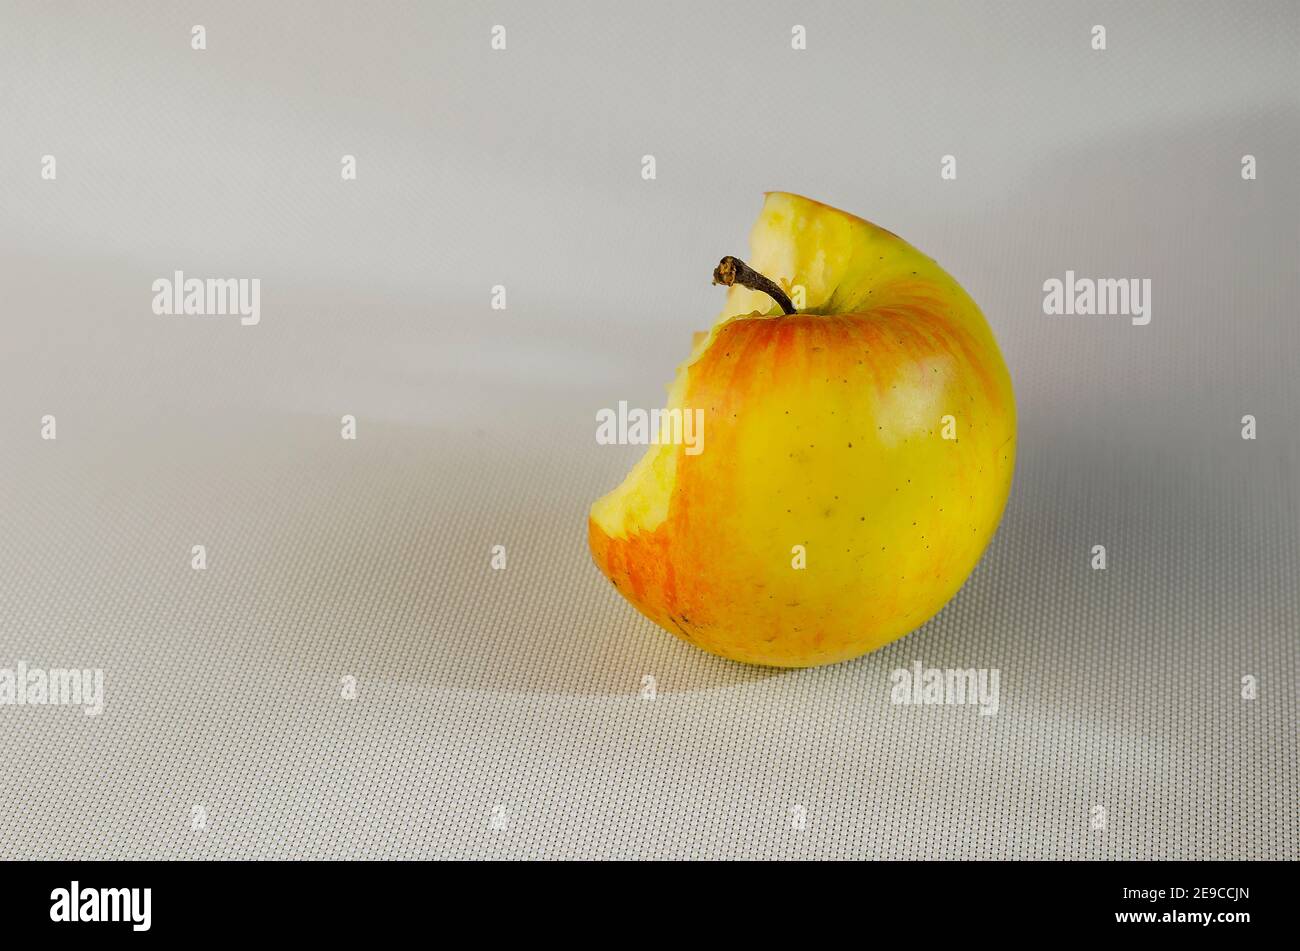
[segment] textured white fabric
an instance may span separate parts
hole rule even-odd
[[[1300,17],[1294,4],[996,5],[743,5],[656,4],[595,17],[581,5],[226,5],[198,10],[157,3],[69,12],[5,4],[0,22],[3,330],[0,352],[0,666],[103,667],[106,710],[0,705],[0,855],[7,857],[677,857],[1298,858],[1297,679],[1300,618],[1300,396],[1297,261]],[[739,253],[764,187],[801,191],[877,220],[937,258],[980,301],[1001,341],[1018,391],[1021,444],[1014,492],[998,537],[966,587],[932,624],[874,655],[832,668],[781,673],[726,663],[678,642],[637,615],[588,561],[585,510],[638,458],[638,449],[595,445],[595,411],[624,399],[648,407],[721,301],[707,275],[722,253]],[[262,279],[261,322],[154,315],[150,282],[174,272]],[[1153,280],[1152,323],[1043,315],[1042,283],[1066,273]],[[890,672],[914,663],[1001,671],[1000,712],[890,704]],[[1090,49],[1092,24],[1108,26],[1108,50]],[[793,22],[807,26],[808,50],[789,48]],[[357,416],[358,439],[340,439],[341,415]],[[942,155],[957,156],[957,180],[939,178]],[[206,26],[207,50],[190,49],[192,23]],[[57,156],[57,179],[41,180],[41,155]],[[1089,568],[1093,545],[1107,546],[1107,570]],[[1242,415],[1257,417],[1258,439],[1241,439]],[[345,154],[357,156],[357,181],[340,179]],[[44,415],[57,417],[57,440],[40,439]],[[490,309],[495,284],[507,287],[507,310]],[[490,569],[493,545],[506,546],[507,569]],[[489,47],[496,23],[507,26],[507,49]]]

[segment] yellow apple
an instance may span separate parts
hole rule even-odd
[[[1016,419],[1011,381],[992,333],[976,304],[935,262],[886,229],[818,202],[788,193],[769,193],[751,237],[750,269],[779,283],[798,309],[790,315],[766,293],[733,283],[719,321],[696,344],[670,387],[668,409],[703,410],[704,438],[694,454],[683,444],[653,444],[621,485],[592,505],[588,539],[596,565],[635,607],[666,630],[700,648],[739,661],[792,668],[834,663],[872,651],[914,630],[936,614],[967,579],[997,528],[1013,480]]]

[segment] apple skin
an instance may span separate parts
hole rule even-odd
[[[674,635],[717,655],[749,663],[795,668],[835,663],[872,651],[912,631],[934,616],[965,582],[996,530],[1010,489],[1015,456],[1015,405],[1009,377],[989,327],[970,297],[929,259],[886,230],[807,199],[774,192],[756,228],[750,266],[787,285],[806,284],[808,313],[730,313],[771,299],[734,287],[727,312],[680,370],[668,405],[704,409],[704,451],[691,456],[683,445],[654,447],[621,487],[593,505],[588,543],[597,566],[638,610]],[[850,302],[851,312],[829,312],[841,301]]]

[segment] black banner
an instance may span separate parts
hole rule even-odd
[[[492,934],[569,917],[574,926],[645,930],[647,936],[678,928],[677,916],[705,916],[715,928],[726,922],[742,931],[776,918],[810,928],[860,928],[866,941],[878,927],[903,928],[923,944],[965,938],[982,943],[999,936],[1104,935],[1223,941],[1261,936],[1294,921],[1294,909],[1286,906],[1295,869],[1291,864],[1231,862],[1074,863],[627,863],[597,868],[585,863],[557,863],[545,869],[522,863],[451,863],[161,862],[19,862],[0,864],[6,937],[42,932],[51,938],[232,936],[367,937],[425,927],[474,926]]]

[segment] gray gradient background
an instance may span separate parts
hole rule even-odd
[[[600,4],[48,4],[0,3],[0,664],[105,667],[108,709],[98,719],[60,708],[0,707],[0,854],[11,857],[779,856],[1296,858],[1300,509],[1299,257],[1300,7],[1293,3],[901,3]],[[720,254],[742,253],[763,189],[799,191],[875,220],[936,257],[979,301],[999,337],[1018,392],[1021,437],[1015,486],[999,535],[962,593],[928,626],[874,655],[829,669],[779,673],[722,662],[675,640],[636,614],[588,562],[585,509],[639,457],[638,448],[596,446],[594,411],[622,400],[648,407],[723,301],[707,277]],[[150,283],[172,273],[262,278],[262,323],[153,316]],[[889,671],[912,663],[1002,670],[1002,713],[890,705]],[[1152,322],[1043,316],[1041,284],[1065,273],[1153,280]],[[341,414],[359,416],[359,440],[339,440]],[[491,545],[508,546],[509,569],[488,570]],[[38,438],[44,413],[58,415],[58,442]],[[1108,547],[1109,571],[1089,570],[1089,548]],[[189,50],[191,24],[207,26],[208,51]],[[359,180],[340,181],[342,154],[358,156]],[[190,570],[190,545],[207,545],[208,571]],[[942,154],[957,155],[958,181],[939,180]],[[789,49],[791,24],[807,26],[808,51]],[[1090,50],[1091,24],[1107,26],[1109,50]],[[1258,156],[1259,180],[1241,181],[1242,154]],[[658,678],[658,700],[637,699],[643,674]],[[1242,414],[1259,418],[1258,441],[1239,438]],[[494,23],[508,26],[508,50],[489,50]],[[508,311],[488,308],[495,283],[508,286]],[[1241,700],[1239,678],[1259,677],[1259,699]],[[39,178],[44,153],[58,157],[57,182]],[[346,674],[359,678],[358,700],[338,699]],[[657,156],[658,180],[640,179],[644,153]],[[190,830],[192,805],[208,809],[208,829]],[[1088,827],[1096,804],[1108,810],[1104,832]]]

